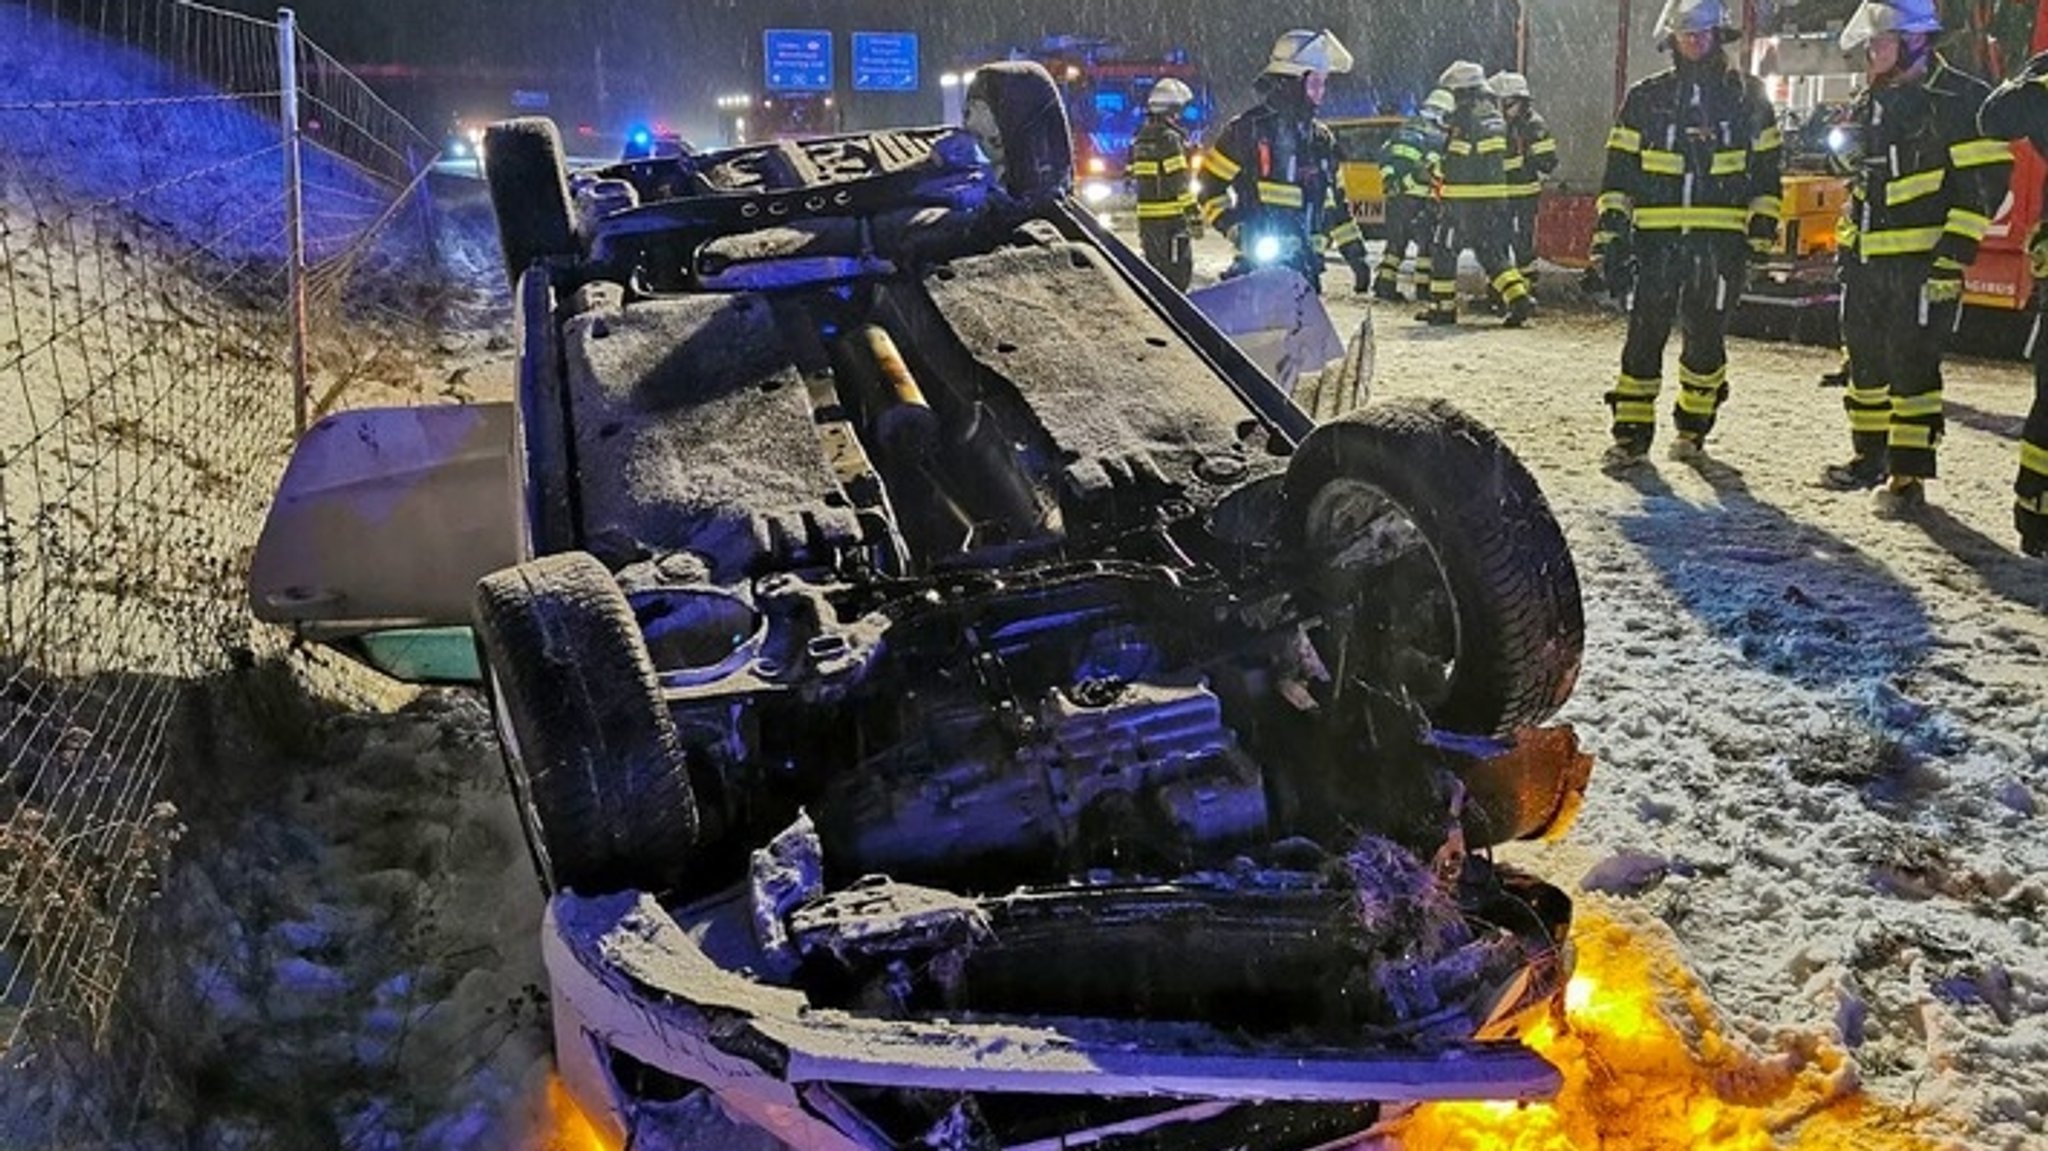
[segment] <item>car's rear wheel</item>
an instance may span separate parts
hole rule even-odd
[[[682,886],[696,847],[700,824],[685,753],[663,699],[655,670],[630,606],[609,572],[591,555],[574,552],[545,557],[494,573],[479,582],[474,619],[512,764],[514,788],[527,806],[532,834],[549,883],[588,895],[631,888],[661,893]]]
[[[1347,413],[1311,432],[1294,455],[1286,474],[1286,536],[1304,555],[1308,571],[1304,593],[1321,621],[1311,637],[1331,677],[1334,698],[1365,684],[1406,692],[1438,728],[1478,735],[1503,735],[1550,718],[1571,694],[1583,654],[1584,623],[1578,578],[1566,542],[1534,478],[1490,430],[1443,401],[1397,401]]]
[[[554,122],[544,117],[525,117],[495,123],[487,127],[482,145],[486,180],[499,231],[509,284],[516,288],[523,272],[535,262],[558,257],[573,257],[578,253],[562,143]]]
[[[1043,66],[1033,61],[1002,61],[981,66],[974,74],[964,100],[965,126],[974,133],[995,165],[1004,188],[1014,196],[1027,200],[1059,193],[1070,187],[1073,179],[1073,142],[1065,107],[1058,88]]]

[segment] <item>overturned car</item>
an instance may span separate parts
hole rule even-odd
[[[487,682],[533,854],[551,894],[543,941],[564,1079],[583,1108],[631,1147],[785,1145],[800,1148],[1302,1148],[1344,1145],[1416,1101],[1547,1097],[1557,1073],[1512,1037],[1556,1001],[1568,972],[1569,899],[1486,850],[1568,822],[1590,766],[1565,729],[1544,727],[1574,686],[1584,637],[1577,573],[1535,481],[1492,433],[1443,403],[1369,405],[1317,424],[1222,332],[1071,202],[1069,136],[1049,77],[1017,63],[976,73],[964,128],[898,130],[638,161],[569,177],[552,124],[526,119],[490,129],[485,162],[519,311],[519,390],[513,404],[344,413],[309,432],[285,480],[251,572],[258,612],[400,675]]]

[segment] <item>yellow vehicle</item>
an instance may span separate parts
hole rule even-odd
[[[1342,186],[1353,217],[1368,236],[1377,237],[1383,234],[1386,209],[1384,184],[1378,159],[1381,148],[1405,120],[1400,116],[1366,116],[1327,120],[1337,139]]]

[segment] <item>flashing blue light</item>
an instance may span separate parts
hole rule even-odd
[[[1204,112],[1199,104],[1192,102],[1183,106],[1181,118],[1188,123],[1200,123],[1204,117]]]
[[[632,143],[637,147],[645,148],[652,143],[652,135],[647,129],[636,129],[631,136]]]

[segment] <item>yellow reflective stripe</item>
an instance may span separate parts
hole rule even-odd
[[[1183,209],[1191,209],[1195,207],[1196,201],[1194,195],[1189,191],[1184,191],[1176,197],[1175,203]]]
[[[1539,195],[1543,189],[1540,180],[1520,182],[1508,186],[1509,197],[1522,198]]]
[[[2020,465],[2022,469],[2044,475],[2048,475],[2048,448],[2030,443],[2022,442],[2020,453]],[[2048,498],[2048,493],[2044,493],[2044,498]]]
[[[1655,425],[1657,421],[1656,405],[1649,401],[1624,401],[1616,401],[1613,406],[1614,423],[1619,425],[1628,424],[1640,424]]]
[[[1733,151],[1717,151],[1713,156],[1710,169],[1710,175],[1723,176],[1743,173],[1748,167],[1748,152],[1740,150]]]
[[[1525,157],[1521,156],[1509,156],[1503,163],[1504,171],[1511,173],[1519,173],[1524,169]]]
[[[1884,256],[1925,253],[1932,250],[1940,240],[1942,229],[1939,225],[1915,228],[1892,229],[1862,233],[1857,250],[1865,256]]]
[[[1689,229],[1747,231],[1747,207],[1698,205],[1694,206],[1643,206],[1636,209],[1633,223],[1639,228],[1647,230],[1672,230]]]
[[[1848,422],[1851,431],[1855,433],[1885,433],[1890,430],[1891,424],[1889,413],[1884,411],[1851,410],[1848,414]]]
[[[1220,180],[1226,182],[1234,178],[1242,170],[1241,165],[1219,152],[1211,152],[1204,162],[1205,171]]]
[[[1703,389],[1687,387],[1681,389],[1677,398],[1676,405],[1679,410],[1688,414],[1708,416],[1714,414],[1718,403],[1718,389]]]
[[[1355,221],[1348,220],[1331,231],[1329,235],[1330,242],[1340,247],[1350,243],[1363,243],[1363,232]]]
[[[1141,219],[1176,219],[1184,215],[1184,205],[1178,202],[1141,202],[1136,207],[1136,215]]]
[[[1461,140],[1454,140],[1449,143],[1446,150],[1451,155],[1465,156],[1473,154],[1473,146],[1469,141]]]
[[[1752,144],[1752,150],[1761,152],[1775,150],[1782,147],[1782,132],[1775,126],[1769,126],[1756,136]]]
[[[1782,217],[1782,200],[1780,196],[1767,194],[1752,198],[1749,204],[1749,212],[1753,215],[1765,216],[1775,220]]]
[[[1490,137],[1479,141],[1476,149],[1479,154],[1485,154],[1495,152],[1506,152],[1508,145],[1507,140],[1503,137]]]
[[[1509,268],[1492,278],[1489,285],[1496,291],[1505,293],[1512,284],[1519,282],[1522,278],[1518,268]]]
[[[1885,187],[1885,201],[1888,206],[1897,206],[1932,194],[1940,190],[1944,184],[1947,169],[1933,169],[1898,178],[1887,183]]]
[[[1503,182],[1494,184],[1456,184],[1446,185],[1441,191],[1442,198],[1449,200],[1471,200],[1504,198],[1509,190]]]
[[[1852,384],[1846,389],[1845,400],[1849,406],[1874,407],[1884,411],[1888,414],[1890,397],[1888,388],[1883,386],[1861,387]]]
[[[1286,207],[1302,207],[1305,203],[1303,189],[1297,185],[1264,180],[1257,182],[1257,192],[1261,204]]]
[[[2016,507],[2024,511],[2040,515],[2048,516],[2048,492],[2044,492],[2031,499],[2019,496],[2016,500]]]
[[[1991,224],[1990,217],[1959,207],[1950,207],[1944,231],[1964,236],[1972,240],[1981,240],[1986,234]]]
[[[1679,374],[1680,386],[1716,390],[1725,382],[1727,371],[1726,364],[1709,373],[1698,373],[1685,368],[1681,364]]]
[[[1660,392],[1662,382],[1657,378],[1638,378],[1622,373],[1618,377],[1615,392],[1618,396],[1631,397],[1640,397],[1654,400]]]
[[[1626,215],[1632,211],[1632,201],[1626,193],[1609,191],[1601,193],[1596,200],[1596,211],[1600,213],[1616,212]]]
[[[1200,202],[1199,209],[1202,217],[1207,224],[1216,224],[1228,206],[1228,199],[1224,196],[1217,196]]]
[[[1889,448],[1928,449],[1933,447],[1933,428],[1919,425],[1892,423],[1888,428],[1888,444]]]
[[[1153,161],[1133,161],[1128,166],[1127,171],[1130,176],[1137,177],[1156,176],[1162,173],[1159,162]]]
[[[1958,142],[1950,146],[1949,151],[1953,167],[1960,168],[2008,163],[2013,159],[2011,150],[2006,141],[1980,138]]]
[[[1529,148],[1529,155],[1545,155],[1554,153],[1558,150],[1555,138],[1546,137],[1535,142]]]
[[[1160,165],[1162,171],[1168,173],[1183,171],[1187,170],[1187,158],[1183,155],[1175,155],[1165,159]]]
[[[1641,152],[1641,134],[1637,130],[1617,125],[1611,129],[1606,145],[1609,149],[1633,154]]]
[[[1943,397],[1940,391],[1910,396],[1890,396],[1890,408],[1892,416],[1904,418],[1921,418],[1941,415],[1943,406]]]
[[[1644,149],[1640,156],[1642,169],[1645,173],[1660,175],[1682,175],[1684,171],[1684,159],[1679,153],[1654,149]]]

